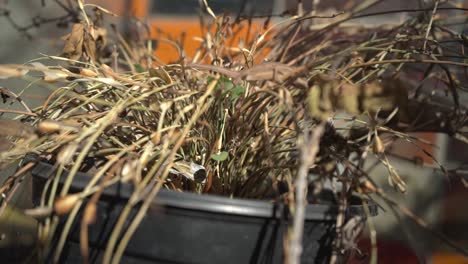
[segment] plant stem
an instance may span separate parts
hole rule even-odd
[[[105,164],[94,176],[87,186],[83,191],[84,194],[88,193],[91,188],[96,184],[110,167],[115,163],[132,148],[136,145],[141,144],[147,141],[147,138],[143,138],[138,142],[133,145],[129,146],[118,153]],[[57,262],[59,260],[61,252],[66,241],[68,234],[73,223],[73,221],[77,214],[83,202],[81,199],[75,206],[69,215],[66,222],[61,234],[57,247],[55,250],[55,254],[54,258]]]
[[[439,5],[439,0],[436,0],[434,6],[430,20],[426,30],[425,38],[423,46],[423,51],[426,51],[427,43],[429,35],[430,34],[433,22],[434,19],[437,11],[437,9]]]
[[[134,193],[120,215],[109,240],[106,250],[104,254],[103,263],[110,263],[112,259],[112,263],[118,263],[128,242],[146,213],[153,198],[157,194],[169,172],[170,164],[165,164],[166,161],[172,161],[177,152],[183,143],[185,137],[199,118],[202,113],[204,113],[211,103],[207,101],[208,97],[212,94],[218,82],[219,78],[215,78],[208,86],[206,91],[203,96],[198,99],[196,103],[199,107],[193,115],[188,124],[186,124],[180,136],[171,151],[167,156],[160,159],[161,162],[158,171],[162,166],[163,170],[161,176],[161,180],[151,191],[130,226],[125,233],[121,241],[113,258],[112,257],[112,253],[114,249],[119,235],[127,218],[130,213],[135,201],[139,198],[142,193],[137,190],[141,190],[144,188],[138,188]],[[145,187],[151,176],[157,177],[158,175],[148,175],[143,182],[141,182],[139,186]]]
[[[313,130],[311,135],[309,135],[309,130],[305,129],[303,137],[303,144],[301,156],[301,163],[295,183],[296,192],[295,193],[295,207],[292,231],[288,247],[289,251],[287,255],[286,264],[299,264],[302,251],[302,239],[304,224],[306,204],[307,184],[307,177],[309,172],[309,168],[314,164],[316,156],[319,150],[319,145],[320,139],[323,133],[326,122],[322,122]]]
[[[468,67],[467,63],[452,61],[439,60],[427,59],[392,59],[390,60],[374,61],[362,63],[351,65],[344,69],[344,71],[354,68],[359,68],[363,67],[376,65],[381,64],[387,64],[408,63],[419,63],[440,64],[453,65],[455,66]]]
[[[143,219],[152,202],[164,183],[164,181],[162,180],[157,182],[156,186],[152,188],[151,192],[148,195],[143,203],[143,204],[125,233],[124,234],[117,248],[113,258],[112,263],[118,264],[129,241]],[[198,119],[199,115],[205,111],[210,105],[210,103],[207,103],[201,107],[201,111],[196,116],[195,114],[190,123],[185,126],[186,131],[182,135],[173,150],[168,159],[169,161],[173,161],[174,158],[177,153],[177,151],[182,143],[185,136],[189,131],[192,126]],[[164,168],[162,175],[162,179],[166,178],[171,167],[171,164],[167,164]]]

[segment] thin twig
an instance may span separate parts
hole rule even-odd
[[[434,19],[436,14],[439,3],[439,0],[436,0],[434,5],[434,9],[432,10],[432,14],[426,30],[425,38],[423,46],[423,51],[426,51],[427,43],[429,35],[430,34],[433,22]]]
[[[294,217],[290,239],[288,245],[287,259],[285,263],[290,264],[299,264],[302,252],[302,240],[304,225],[306,203],[307,183],[307,177],[309,172],[309,168],[314,164],[316,156],[319,150],[319,143],[325,127],[326,123],[323,122],[314,128],[311,134],[308,129],[305,129],[303,136],[303,144],[301,150],[301,163],[295,184],[295,196]]]

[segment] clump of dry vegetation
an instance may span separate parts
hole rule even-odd
[[[41,205],[34,213],[44,213],[47,220],[41,223],[40,238],[45,245],[54,233],[58,215],[69,214],[68,224],[74,220],[80,208],[84,207],[82,233],[95,217],[96,203],[103,188],[121,182],[134,185],[134,192],[118,221],[104,256],[109,260],[116,248],[115,260],[119,257],[150,203],[161,188],[260,199],[278,199],[301,208],[307,184],[311,202],[319,202],[317,196],[327,181],[340,182],[343,187],[335,192],[335,201],[344,209],[351,194],[367,195],[374,193],[417,220],[414,215],[395,203],[373,182],[364,169],[368,156],[373,155],[388,168],[388,181],[397,191],[406,192],[405,183],[387,158],[387,151],[395,141],[404,140],[417,146],[428,143],[407,133],[424,131],[443,132],[466,142],[467,109],[461,100],[466,97],[465,36],[448,28],[444,12],[460,9],[447,2],[412,11],[415,16],[399,25],[365,28],[343,24],[359,16],[369,5],[358,5],[350,13],[319,15],[298,14],[270,24],[266,21],[263,29],[244,43],[227,43],[233,33],[233,21],[214,14],[204,5],[211,21],[194,58],[181,57],[179,61],[163,65],[157,63],[149,40],[127,41],[117,32],[102,28],[102,17],[111,14],[105,9],[84,5],[78,0],[75,7],[81,19],[71,27],[61,56],[48,56],[23,65],[0,65],[0,78],[18,78],[50,88],[52,92],[40,107],[32,109],[22,102],[24,110],[0,110],[17,114],[15,118],[0,120],[1,149],[0,162],[5,167],[29,154],[35,154],[35,159],[55,164],[55,175],[46,183]],[[85,189],[77,194],[68,194],[74,175],[82,170],[93,176]],[[9,198],[17,183],[16,178],[33,166],[27,164],[1,186],[2,195]],[[1,88],[4,103],[22,100],[7,88]],[[127,231],[121,228],[135,205],[139,211]],[[60,241],[56,255],[58,259],[69,230],[59,231]],[[61,190],[57,190],[57,181],[64,170],[70,171]],[[321,27],[312,27],[312,22],[325,18],[333,21]],[[249,21],[239,21],[236,27],[249,26]],[[455,174],[440,165],[448,177]],[[85,245],[81,253],[88,254]],[[122,234],[124,239],[116,242]]]

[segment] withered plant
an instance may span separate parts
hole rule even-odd
[[[19,183],[16,179],[32,168],[37,160],[54,164],[54,172],[45,185],[40,206],[26,213],[41,218],[39,236],[42,249],[47,250],[52,237],[59,236],[54,259],[59,258],[73,221],[81,221],[81,254],[88,257],[87,227],[95,221],[98,200],[104,188],[122,182],[133,185],[134,190],[114,228],[105,252],[104,261],[118,261],[160,188],[286,202],[294,211],[294,221],[288,251],[289,263],[297,263],[305,203],[335,202],[340,208],[333,261],[345,250],[352,249],[348,230],[352,226],[343,215],[353,196],[361,196],[360,203],[368,204],[370,195],[380,196],[389,205],[426,227],[426,223],[392,199],[369,176],[365,169],[367,159],[372,156],[388,168],[388,183],[400,192],[406,192],[406,184],[388,158],[390,147],[399,140],[422,148],[427,142],[409,133],[416,132],[442,132],[467,143],[466,86],[466,36],[448,27],[447,11],[463,10],[449,1],[439,1],[420,9],[387,11],[412,13],[409,19],[395,26],[365,27],[347,23],[357,18],[375,15],[364,11],[381,1],[365,1],[347,12],[330,14],[311,14],[284,12],[279,19],[255,18],[265,26],[236,43],[230,40],[240,27],[251,27],[252,18],[235,20],[213,13],[203,0],[205,34],[200,37],[200,46],[193,57],[186,57],[182,51],[179,60],[163,65],[155,56],[147,30],[137,21],[139,38],[127,41],[115,28],[104,28],[103,21],[112,12],[77,1],[69,1],[70,14],[80,19],[70,27],[61,56],[46,56],[22,65],[0,65],[0,78],[17,78],[50,88],[51,93],[39,108],[30,108],[10,89],[2,87],[1,92],[4,103],[20,102],[24,110],[0,109],[1,113],[14,113],[17,117],[0,120],[1,151],[0,160],[3,167],[30,156],[1,187],[4,208]],[[68,193],[74,177],[79,170],[93,176],[81,193]],[[332,201],[323,200],[319,194],[330,182],[334,193]],[[375,263],[376,241],[372,220],[368,218],[373,248],[371,261]],[[435,234],[462,253],[467,251],[432,229]],[[449,170],[440,164],[440,168],[450,180],[457,176],[456,170]],[[61,215],[68,215],[64,229],[56,230]],[[132,210],[138,210],[127,229],[123,228]],[[64,170],[69,171],[62,187],[57,187]],[[183,51],[177,40],[165,40]],[[75,219],[81,207],[85,209],[82,219]],[[330,21],[316,26],[323,18]]]

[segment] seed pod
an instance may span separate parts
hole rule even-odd
[[[95,77],[99,75],[93,71],[90,70],[85,68],[80,68],[80,74],[85,77]]]
[[[173,83],[171,78],[167,71],[162,67],[157,67],[159,68],[151,68],[149,69],[149,73],[150,77],[154,77],[162,79],[166,84],[171,84]]]
[[[151,134],[151,140],[154,145],[159,145],[159,144],[161,140],[161,133],[158,131],[157,131]]]
[[[110,67],[107,65],[106,64],[102,64],[100,68],[103,73],[105,77],[111,77],[115,74],[111,67]]]
[[[139,160],[137,159],[128,159],[123,165],[120,173],[121,175],[122,181],[125,181],[132,180],[136,177],[138,177],[138,170]]]
[[[368,180],[366,180],[360,184],[360,187],[365,194],[375,193],[376,192],[376,188],[373,183]]]
[[[385,146],[380,137],[376,134],[375,135],[375,136],[373,144],[373,152],[376,154],[380,154],[384,153],[385,149]]]
[[[38,239],[37,237],[38,243],[39,245],[43,245],[48,242],[50,229],[50,225],[41,225],[38,231]]]
[[[405,193],[406,191],[406,184],[401,178],[397,172],[392,166],[389,170],[389,178],[388,176],[389,185],[393,187],[398,191],[402,193]]]
[[[74,155],[77,151],[78,147],[78,143],[74,142],[71,142],[60,150],[60,151],[57,155],[57,162],[62,165],[68,165],[72,160]]]
[[[54,206],[54,212],[58,215],[64,215],[69,213],[81,198],[80,197],[80,193],[75,193],[77,194],[70,194],[59,198],[55,201]]]
[[[154,151],[154,145],[156,145],[152,142],[149,142],[149,143],[145,145],[144,149],[140,156],[139,161],[140,165],[142,168],[145,167],[150,160]]]
[[[92,202],[89,202],[85,208],[83,218],[84,223],[88,225],[93,224],[94,224],[96,220],[97,208],[96,203]]]
[[[61,130],[62,126],[60,123],[53,121],[47,120],[39,123],[37,128],[39,132],[46,134],[48,134],[56,132]]]

